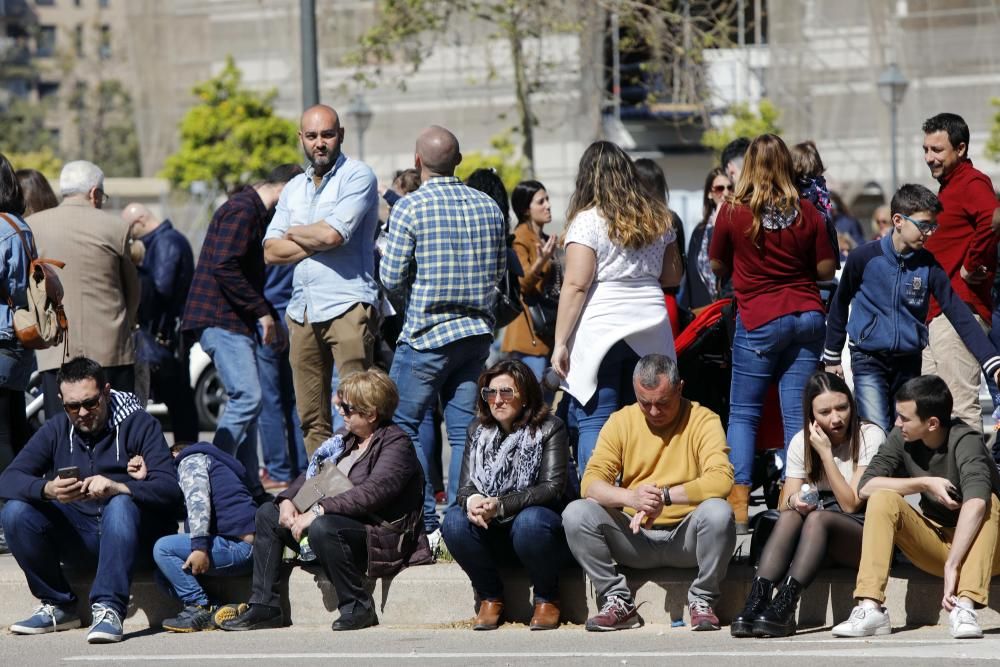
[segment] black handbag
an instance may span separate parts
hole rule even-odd
[[[562,277],[559,262],[553,259],[554,276],[540,294],[524,300],[524,309],[533,338],[537,338],[551,345],[554,340]]]
[[[520,295],[519,277],[523,275],[523,270],[517,257],[508,244],[507,253],[507,267],[494,289],[496,303],[494,308],[495,328],[501,328],[507,326],[523,313],[523,307]]]

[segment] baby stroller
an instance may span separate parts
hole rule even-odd
[[[732,354],[732,343],[735,325],[735,303],[730,299],[723,299],[710,304],[687,325],[674,342],[680,374],[684,381],[684,396],[716,412],[726,428],[729,419]],[[772,385],[765,400],[756,440],[756,453],[753,471],[752,490],[762,486],[767,508],[777,507],[781,478],[781,460],[776,453],[784,447],[782,418],[776,385]]]

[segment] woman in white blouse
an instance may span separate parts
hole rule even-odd
[[[791,439],[787,454],[787,468],[779,518],[767,541],[743,611],[731,624],[732,636],[782,637],[794,634],[797,602],[802,592],[825,564],[857,569],[860,560],[864,502],[858,497],[857,486],[867,466],[885,439],[885,433],[876,425],[860,420],[853,395],[844,380],[837,375],[820,371],[808,380],[803,397],[804,428]],[[811,503],[802,488],[806,483],[819,491],[818,503]],[[784,581],[772,601],[774,583]]]
[[[562,386],[571,397],[569,420],[575,419],[579,430],[578,461],[581,477],[596,443],[599,431],[612,412],[635,401],[631,375],[639,357],[655,352],[675,358],[673,339],[661,287],[676,287],[683,273],[675,235],[663,199],[647,197],[631,159],[619,146],[602,140],[590,145],[581,158],[575,189],[567,215],[568,227],[565,237],[565,269],[558,310],[552,360],[553,369],[563,378]]]

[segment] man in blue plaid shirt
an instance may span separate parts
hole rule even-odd
[[[400,402],[394,421],[418,444],[418,427],[427,410],[440,394],[452,452],[447,484],[449,502],[455,501],[468,423],[474,418],[477,380],[488,355],[494,324],[494,289],[505,268],[507,223],[495,202],[487,195],[464,185],[453,173],[462,159],[457,138],[443,127],[433,126],[421,132],[416,144],[415,164],[423,182],[420,188],[397,202],[390,213],[387,245],[379,269],[384,288],[407,301],[404,324],[389,374],[399,387]],[[425,491],[425,529],[434,539],[440,531],[432,487],[428,482]],[[417,445],[417,451],[426,479],[430,479],[427,454]]]

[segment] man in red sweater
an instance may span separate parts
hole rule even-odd
[[[922,128],[925,134],[923,145],[924,157],[933,177],[940,182],[939,197],[943,210],[937,215],[938,229],[925,241],[925,248],[931,252],[945,270],[957,295],[968,304],[978,322],[987,331],[993,308],[991,290],[997,267],[997,238],[990,223],[997,204],[990,178],[974,168],[968,156],[969,129],[965,121],[957,114],[941,113],[925,121]],[[928,315],[929,345],[923,350],[922,371],[924,375],[935,374],[944,379],[954,398],[953,414],[977,430],[981,430],[982,418],[979,400],[980,366],[941,311],[940,305],[932,298]]]

